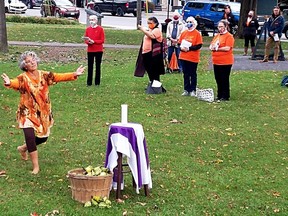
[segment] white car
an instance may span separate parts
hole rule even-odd
[[[22,2],[18,0],[5,0],[5,13],[25,13],[27,9],[27,6]]]

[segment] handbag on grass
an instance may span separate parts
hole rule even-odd
[[[196,95],[198,99],[204,101],[209,102],[213,102],[214,100],[214,93],[212,88],[207,88],[209,89],[197,89],[196,91]]]

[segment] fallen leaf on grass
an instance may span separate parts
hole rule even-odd
[[[4,142],[0,142],[0,145],[4,144],[2,143]]]
[[[173,119],[169,121],[171,122],[169,123],[182,123],[182,121],[178,121],[177,119]]]
[[[145,206],[146,204],[147,203],[137,202],[135,203],[142,205],[140,206]]]
[[[127,210],[124,210],[122,214],[124,216],[126,216],[128,214]]]

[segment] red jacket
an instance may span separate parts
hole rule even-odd
[[[88,37],[94,41],[94,43],[89,45],[88,40],[85,40],[85,42],[88,46],[87,48],[87,52],[103,52],[103,46],[105,39],[104,29],[100,26],[95,27],[97,28],[93,28],[90,26],[86,28],[85,34],[84,36]]]

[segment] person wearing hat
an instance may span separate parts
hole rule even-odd
[[[175,52],[177,60],[179,71],[180,72],[182,72],[182,68],[181,63],[179,59],[180,48],[178,45],[178,41],[180,37],[180,35],[184,29],[184,25],[180,19],[181,16],[180,15],[176,10],[173,14],[173,20],[168,23],[167,28],[166,36],[167,40],[168,50],[168,59],[169,65],[172,57],[172,54]]]

